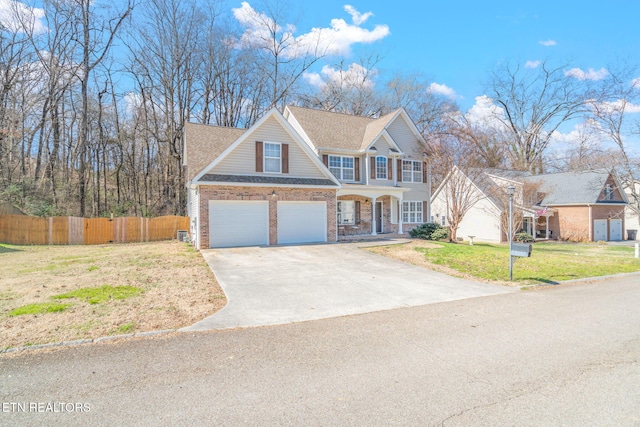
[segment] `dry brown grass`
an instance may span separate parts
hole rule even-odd
[[[199,253],[185,243],[174,241],[170,242],[88,246],[20,246],[0,245],[0,349],[21,346],[122,334],[127,333],[180,328],[191,324],[221,309],[226,303],[226,299],[213,274]],[[12,309],[29,304],[54,301],[51,297],[81,288],[98,287],[105,285],[118,286],[127,285],[141,288],[144,292],[134,297],[93,305],[77,299],[55,301],[74,304],[63,312],[15,316],[7,315]]]

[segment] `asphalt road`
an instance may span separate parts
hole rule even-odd
[[[640,426],[640,284],[639,275],[598,282],[557,286],[538,291],[527,291],[287,325],[222,331],[178,333],[170,336],[86,345],[43,353],[8,355],[0,358],[0,425],[230,425],[305,425],[402,425],[487,426],[506,425],[529,426]],[[45,412],[50,402],[81,404],[72,412]],[[36,404],[32,412],[21,412],[16,404]]]

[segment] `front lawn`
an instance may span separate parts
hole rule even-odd
[[[591,244],[535,243],[531,258],[515,258],[513,273],[514,282],[518,284],[548,284],[566,280],[640,271],[640,260],[634,257],[634,248]],[[509,245],[500,245],[476,243],[476,245],[414,241],[406,245],[397,245],[373,248],[374,252],[416,264],[420,264],[450,273],[492,281],[509,281]],[[419,259],[415,258],[415,253],[420,254]]]

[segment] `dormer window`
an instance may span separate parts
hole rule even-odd
[[[610,184],[606,184],[604,194],[604,200],[610,201],[613,200],[614,196],[614,187]]]
[[[381,179],[385,180],[388,179],[388,168],[387,163],[388,159],[386,157],[382,156],[378,156],[377,155],[375,164],[376,166],[376,179]]]

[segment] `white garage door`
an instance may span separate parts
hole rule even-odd
[[[605,219],[596,219],[598,220],[594,220],[594,241],[606,241],[607,239],[607,220]]]
[[[622,240],[622,219],[611,219],[610,222],[610,240],[613,241],[618,241]]]
[[[326,202],[288,202],[282,201],[277,203],[278,227],[277,232],[278,240],[278,244],[318,242],[327,242],[327,207]]]
[[[209,201],[209,212],[210,248],[242,246],[268,245],[269,241],[269,235],[268,218],[269,214],[268,201]]]

